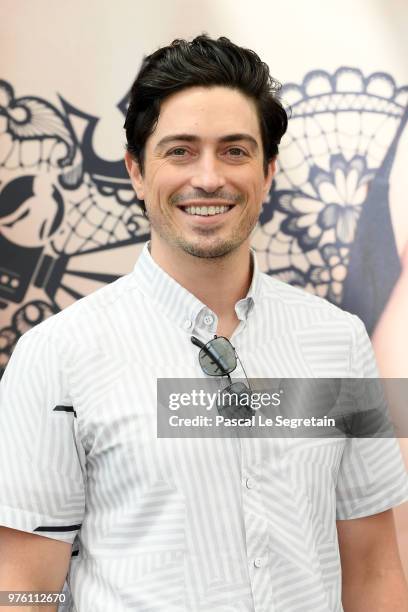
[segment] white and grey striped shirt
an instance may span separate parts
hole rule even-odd
[[[154,263],[146,245],[132,273],[82,299],[29,331],[19,340],[1,383],[0,432],[0,525],[74,543],[67,583],[74,599],[69,609],[78,612],[164,611],[209,612],[316,612],[341,611],[341,573],[335,521],[379,513],[408,499],[407,477],[395,439],[299,439],[290,444],[283,440],[262,438],[158,438],[156,432],[156,378],[202,378],[192,334],[207,342],[217,330],[217,316]],[[375,377],[375,360],[362,322],[323,300],[275,280],[259,271],[255,262],[252,284],[247,296],[235,305],[240,322],[231,339],[249,377]]]

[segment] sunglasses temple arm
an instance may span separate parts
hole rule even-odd
[[[250,383],[250,382],[247,375],[243,365],[237,353],[236,352],[236,356],[240,364],[246,378],[248,385],[249,388],[252,393],[252,389]]]
[[[195,336],[191,336],[190,338],[192,343],[200,348],[205,348],[205,344],[197,338]]]

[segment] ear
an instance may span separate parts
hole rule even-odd
[[[272,182],[277,169],[276,166],[276,157],[269,162],[267,176],[266,174],[264,181],[263,198],[264,202],[266,200],[268,195],[271,188]]]
[[[139,165],[127,150],[125,153],[125,164],[133,187],[139,200],[144,200],[144,180],[142,174],[141,174]]]

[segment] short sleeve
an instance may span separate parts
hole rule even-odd
[[[379,437],[363,438],[356,437],[347,439],[339,469],[336,492],[336,512],[338,520],[353,519],[372,515],[387,510],[408,500],[408,475],[404,465],[398,441],[392,437]],[[357,378],[372,378],[378,375],[377,367],[372,346],[364,325],[356,316],[351,316],[354,331],[352,347],[350,376]]]
[[[0,383],[0,525],[72,543],[81,526],[85,505],[85,453],[79,438],[76,420],[76,412],[70,398],[68,384],[58,352],[45,321],[22,336],[16,345]]]

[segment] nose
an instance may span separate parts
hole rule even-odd
[[[219,189],[224,186],[226,182],[224,174],[222,161],[218,159],[215,154],[210,151],[203,153],[194,165],[193,174],[190,181],[193,188],[200,188],[207,192],[215,192]]]

